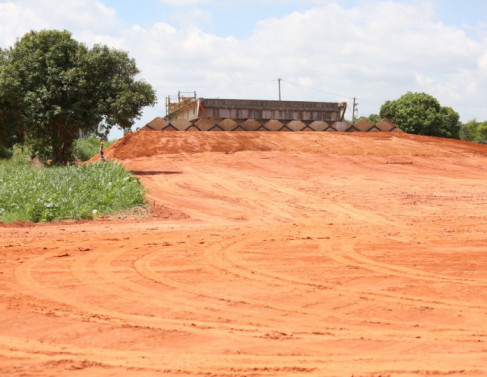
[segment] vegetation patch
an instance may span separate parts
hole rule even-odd
[[[19,220],[39,222],[67,219],[85,219],[113,213],[145,204],[144,189],[139,180],[119,164],[111,162],[101,162],[88,165],[77,165],[65,167],[55,167],[36,169],[29,164],[15,163],[0,165],[0,222],[10,222]]]
[[[100,152],[100,139],[95,137],[89,137],[85,138],[76,139],[74,143],[74,154],[75,158],[79,161],[87,161]],[[111,145],[114,141],[105,141],[105,148]]]

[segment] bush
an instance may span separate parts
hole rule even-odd
[[[75,140],[74,147],[73,151],[74,151],[75,158],[79,161],[87,161],[100,152],[100,142],[99,138],[91,137],[87,138],[82,138]],[[112,144],[114,141],[106,141],[105,144],[105,148]]]
[[[11,150],[11,156],[7,159],[0,159],[0,168],[3,166],[13,166],[28,165],[29,163],[30,157],[26,149],[21,146],[17,145],[15,145]]]
[[[2,146],[0,146],[0,159],[10,159],[13,155],[13,150],[11,149],[6,148]]]
[[[11,164],[0,167],[0,221],[7,222],[19,220],[40,222],[64,219],[84,219],[112,213],[145,204],[144,189],[139,180],[124,169],[121,165],[114,163],[101,163],[64,167],[58,167],[35,169],[27,164]]]

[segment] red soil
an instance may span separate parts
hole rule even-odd
[[[157,209],[152,216],[36,225],[21,223],[0,227],[0,376],[292,376],[487,376],[487,172],[487,146],[457,141],[390,133],[203,133],[147,131],[131,134],[107,149],[106,157],[119,160],[138,175],[148,190],[148,199]]]

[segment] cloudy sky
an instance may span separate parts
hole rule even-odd
[[[278,79],[281,78],[282,100],[324,101],[347,101],[350,109],[353,98],[358,98],[358,116],[378,113],[384,101],[396,99],[408,91],[426,92],[436,97],[443,106],[449,106],[459,113],[463,122],[474,119],[487,121],[487,1],[479,0],[222,0],[0,0],[0,47],[10,47],[29,30],[66,29],[72,32],[74,38],[91,46],[96,43],[102,43],[114,48],[126,50],[136,61],[141,71],[140,77],[156,88],[159,102],[155,107],[146,109],[137,126],[144,125],[155,117],[165,115],[165,96],[176,96],[178,91],[189,92],[197,91],[197,96],[248,99],[278,99]],[[348,111],[346,118],[351,120],[352,114]]]

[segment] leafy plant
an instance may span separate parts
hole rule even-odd
[[[36,169],[28,164],[10,164],[0,167],[0,221],[7,222],[19,220],[39,222],[66,219],[84,219],[112,213],[145,204],[144,189],[137,178],[118,164],[109,162],[65,167],[57,167]]]
[[[0,159],[9,159],[13,156],[13,152],[12,149],[5,147],[0,145]]]
[[[100,142],[99,138],[91,137],[86,138],[81,138],[76,140],[74,144],[74,154],[76,159],[80,161],[87,161],[97,154],[99,153],[100,147]],[[114,143],[112,142],[105,142],[105,148]]]

